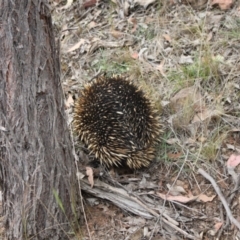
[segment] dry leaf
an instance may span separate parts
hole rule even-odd
[[[0,130],[3,131],[7,131],[7,129],[5,127],[1,126],[0,125]]]
[[[145,23],[147,24],[155,22],[157,20],[155,18],[147,16],[145,16]]]
[[[172,145],[179,142],[180,141],[176,138],[171,138],[167,140],[166,139],[166,143],[169,143],[167,144]]]
[[[227,149],[234,150],[235,150],[235,146],[231,144],[226,144]]]
[[[240,161],[240,155],[238,155],[232,154],[229,158],[227,162],[227,166],[230,167],[237,167],[235,166],[239,165]]]
[[[138,59],[139,55],[138,56],[138,52],[133,52],[131,55],[132,58],[134,59]]]
[[[202,109],[205,105],[205,103],[202,96],[200,92],[196,90],[197,89],[193,86],[190,87],[182,89],[178,92],[175,95],[171,100],[172,105],[176,111],[178,111],[184,108],[184,105],[185,107],[187,103],[193,103],[195,112],[201,111]]]
[[[192,58],[192,56],[188,56],[182,55],[181,56],[179,60],[179,64],[192,64],[194,62]]]
[[[213,37],[213,32],[212,31],[208,34],[207,39],[206,41],[209,42]]]
[[[145,238],[149,236],[149,228],[145,226],[143,231],[143,235]]]
[[[219,222],[215,224],[214,227],[216,231],[216,232],[222,227],[223,223],[224,222]]]
[[[171,42],[171,37],[167,34],[163,34],[163,37],[166,41]]]
[[[188,186],[185,182],[180,180],[176,180],[175,185],[185,187],[187,188]],[[172,181],[175,181],[175,177],[173,177]]]
[[[170,196],[165,194],[157,193],[159,197],[160,197],[165,200],[171,201],[175,201],[183,203],[187,203],[195,200],[199,197],[195,196],[188,196],[190,197],[182,196]]]
[[[137,27],[137,19],[133,17],[129,17],[128,20],[129,23],[132,24],[133,24],[133,29],[132,27],[131,33],[134,33],[136,31]]]
[[[124,33],[120,31],[114,30],[113,30],[110,32],[113,37],[118,39],[119,38],[123,37],[124,35]]]
[[[233,2],[232,0],[212,0],[211,5],[219,5],[220,9],[222,10],[226,10],[230,8],[232,6]]]
[[[216,195],[209,197],[208,196],[204,194],[200,194],[198,197],[198,201],[199,200],[203,202],[210,202],[214,199]]]
[[[213,110],[209,109],[205,109],[201,112],[197,113],[194,117],[192,121],[192,123],[201,122],[207,119],[212,119],[210,118],[217,117],[223,115],[223,109],[215,109]]]
[[[80,39],[80,41],[79,42],[75,44],[66,51],[66,53],[72,52],[73,51],[81,47],[81,44],[82,46],[85,42],[85,39]]]
[[[124,1],[123,8],[125,17],[126,16],[130,15],[129,14],[130,3],[128,1]],[[123,18],[124,18],[124,16],[120,16]]]
[[[240,132],[240,129],[236,128],[233,129],[228,132]]]
[[[227,144],[229,143],[225,144],[227,145],[227,149],[229,149],[235,151],[240,152],[240,148],[237,147],[231,144]]]
[[[71,108],[69,107],[73,106],[74,102],[73,98],[71,94],[69,94],[68,99],[66,101],[65,105],[66,109]]]
[[[124,221],[131,225],[135,225],[140,226],[142,225],[143,227],[146,223],[146,220],[142,218],[138,217],[133,217],[129,216],[125,218],[127,221]]]
[[[207,138],[203,136],[200,136],[197,140],[202,143],[206,142],[207,140]]]
[[[83,3],[83,7],[86,8],[91,7],[96,5],[97,1],[95,0],[90,0],[88,1],[87,1]]]
[[[88,30],[89,30],[97,26],[97,23],[93,21],[91,21],[87,26]]]
[[[107,206],[103,204],[99,204],[97,207],[101,209],[102,209],[102,211],[107,213],[111,211],[110,210]]]
[[[177,159],[181,156],[182,156],[182,152],[178,152],[174,153],[172,152],[168,152],[167,155],[169,159],[174,159],[172,160]]]
[[[86,167],[86,175],[88,176],[88,180],[91,186],[91,189],[93,187],[94,183],[93,171],[91,167]]]
[[[169,189],[169,194],[171,194],[173,196],[178,196],[182,193],[186,193],[186,192],[182,186],[172,186],[169,184],[167,184],[167,188]]]
[[[80,180],[84,178],[86,176],[80,172],[77,172],[76,175],[78,180]]]

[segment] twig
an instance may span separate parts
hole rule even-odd
[[[212,185],[219,197],[226,211],[228,217],[233,224],[240,230],[240,223],[234,218],[230,209],[227,202],[222,193],[219,187],[214,179],[207,173],[202,169],[200,168],[198,171],[201,175],[211,182]]]

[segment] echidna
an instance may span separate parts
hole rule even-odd
[[[155,156],[155,146],[158,140],[161,126],[159,122],[159,118],[156,112],[153,108],[151,101],[147,98],[143,91],[133,84],[121,77],[100,77],[84,87],[80,97],[76,101],[74,108],[74,114],[73,121],[74,131],[82,142],[87,146],[90,151],[100,163],[109,166],[115,165],[118,166],[125,162],[130,168],[135,169],[148,166]]]

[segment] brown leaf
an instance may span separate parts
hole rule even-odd
[[[204,106],[205,104],[202,96],[200,92],[196,90],[197,89],[193,86],[192,86],[180,90],[180,91],[176,93],[174,97],[172,97],[171,102],[174,108],[177,112],[179,109],[183,109],[184,106],[188,103],[193,103],[194,105],[194,110],[197,112],[201,110]]]
[[[210,42],[213,37],[213,32],[212,31],[208,34],[207,39],[207,40],[205,41]]]
[[[129,17],[128,20],[129,23],[134,25],[133,26],[133,27],[131,31],[133,33],[136,31],[137,27],[137,19],[133,17]]]
[[[87,27],[89,30],[96,27],[97,25],[98,24],[94,21],[91,21],[87,26]]]
[[[237,167],[235,166],[239,165],[240,161],[240,155],[232,154],[229,158],[227,162],[227,166],[230,167]]]
[[[212,0],[211,5],[217,5],[219,6],[221,10],[227,10],[232,6],[233,2],[232,0]]]
[[[68,99],[66,101],[65,105],[66,109],[71,108],[69,107],[73,106],[74,102],[73,98],[71,94],[69,94]]]
[[[118,39],[119,38],[123,37],[124,35],[124,33],[120,31],[114,30],[113,30],[110,32],[113,37]]]
[[[213,109],[215,110],[208,109],[204,109],[204,110],[200,112],[195,115],[192,121],[192,123],[201,122],[207,119],[211,119],[211,118],[220,116],[224,114],[224,113],[223,109]]]
[[[166,142],[167,143],[170,145],[172,145],[177,143],[180,141],[176,138],[169,138],[171,139],[167,139]]]
[[[163,34],[163,38],[170,43],[171,41],[171,37],[167,34]]]
[[[209,197],[208,196],[204,194],[200,194],[198,197],[198,199],[202,201],[203,202],[212,202],[212,201],[215,197],[216,195]]]
[[[138,59],[139,55],[138,56],[138,52],[133,52],[131,55],[132,58],[134,59]]]
[[[216,231],[216,232],[222,227],[223,223],[224,222],[219,222],[215,224],[214,227]]]
[[[182,152],[175,152],[177,153],[168,152],[167,155],[169,159],[178,159],[181,155],[182,157]]]
[[[167,184],[168,190],[169,188],[169,193],[173,196],[178,196],[182,194],[180,193],[186,193],[186,192],[182,186],[175,186],[177,185],[172,186],[169,184]]]
[[[86,41],[85,39],[80,39],[80,41],[75,44],[67,50],[66,49],[66,53],[72,52],[73,51],[81,47]]]
[[[91,7],[96,5],[97,1],[95,0],[88,0],[90,1],[86,1],[83,3],[83,7],[86,8]]]

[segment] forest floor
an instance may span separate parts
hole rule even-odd
[[[156,210],[164,208],[183,232],[164,224],[160,218],[147,219],[122,210],[108,201],[89,195],[84,195],[86,201],[84,203],[87,220],[86,226],[81,227],[81,239],[94,239],[98,240],[127,239],[135,240],[146,239],[156,240],[163,239],[191,239],[239,239],[240,203],[239,187],[240,180],[240,105],[240,1],[235,1],[232,5],[230,0],[212,1],[192,1],[116,0],[87,0],[81,4],[77,1],[69,1],[52,0],[53,22],[61,44],[61,60],[63,89],[66,97],[66,109],[71,123],[72,104],[85,84],[102,71],[109,75],[118,74],[126,76],[140,86],[151,97],[160,113],[163,126],[163,131],[156,161],[148,168],[127,175],[123,173],[119,178],[127,178],[124,187],[152,206]],[[202,174],[205,170],[215,182],[211,182]],[[223,197],[219,198],[219,189]],[[213,187],[218,186],[218,191]]]

